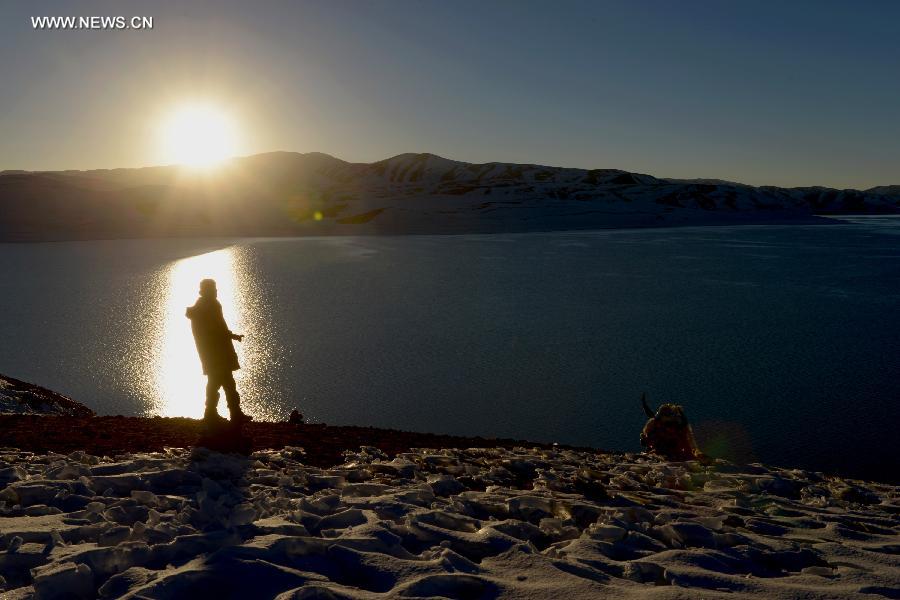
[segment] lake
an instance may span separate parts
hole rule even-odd
[[[0,245],[0,372],[63,392],[102,414],[201,416],[204,384],[184,308],[195,301],[199,279],[215,277],[228,324],[247,338],[237,346],[243,369],[236,374],[247,412],[259,419],[284,419],[294,407],[313,421],[582,444],[617,450],[636,450],[644,418],[638,400],[646,390],[651,406],[668,401],[684,405],[701,441],[713,455],[893,480],[900,478],[900,404],[900,219],[859,217],[831,225],[711,227],[492,235],[104,241]]]

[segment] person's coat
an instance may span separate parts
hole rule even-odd
[[[229,329],[224,319],[221,304],[214,298],[201,296],[193,306],[187,308],[186,315],[191,321],[191,328],[202,365],[204,374],[228,372],[236,370],[240,368],[232,340],[234,335]]]

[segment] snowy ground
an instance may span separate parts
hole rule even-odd
[[[372,598],[395,597],[505,598],[686,598],[755,595],[784,598],[900,598],[900,489],[894,485],[852,483],[809,472],[735,466],[721,462],[706,468],[694,463],[667,463],[637,455],[604,455],[563,450],[517,449],[420,450],[389,459],[371,447],[348,455],[346,464],[327,470],[306,466],[302,449],[288,448],[239,458],[198,449],[102,458],[77,453],[67,456],[0,449],[0,566],[7,598],[116,597],[155,598]]]

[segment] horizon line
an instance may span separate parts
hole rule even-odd
[[[875,188],[896,186],[900,183],[877,184],[866,188],[842,187],[834,187],[818,184],[794,185],[754,184],[718,177],[703,176],[697,177],[676,177],[655,175],[635,170],[631,170],[614,167],[576,167],[546,164],[535,162],[492,161],[484,162],[472,162],[443,156],[430,152],[403,152],[381,159],[368,162],[363,161],[357,162],[345,160],[327,152],[315,151],[302,152],[295,150],[282,150],[281,149],[231,156],[212,166],[198,168],[194,166],[180,163],[158,164],[148,164],[137,166],[51,169],[38,169],[34,170],[18,168],[0,169],[0,176],[12,174],[79,173],[86,173],[94,171],[114,171],[176,168],[198,171],[213,171],[227,163],[266,155],[285,154],[305,156],[310,155],[323,155],[347,164],[370,165],[408,155],[429,155],[440,159],[472,165],[503,164],[543,167],[557,169],[572,169],[588,171],[597,170],[610,170],[653,177],[657,179],[686,183],[705,181],[715,181],[725,185],[733,185],[756,188],[772,187],[786,189],[811,188],[866,192]]]

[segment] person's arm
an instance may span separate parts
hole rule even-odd
[[[240,334],[233,333],[227,325],[224,319],[223,310],[222,312],[221,304],[217,303],[217,315],[219,323],[221,328],[229,339],[237,341],[242,341],[244,336]]]

